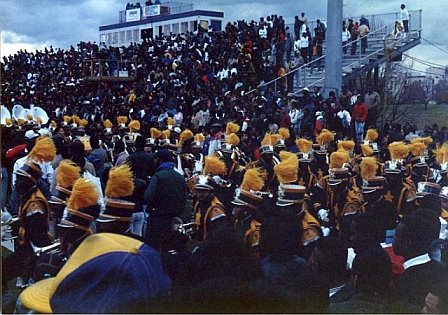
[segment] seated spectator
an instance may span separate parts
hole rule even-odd
[[[263,274],[268,279],[274,282],[280,279],[287,279],[292,271],[297,273],[306,271],[306,260],[298,256],[299,244],[297,240],[301,240],[302,232],[299,226],[297,218],[276,218],[266,221],[261,227],[260,234],[260,250],[265,257],[261,260]],[[280,225],[282,228],[278,228]]]
[[[333,237],[325,237],[318,240],[311,256],[308,262],[312,271],[323,277],[329,287],[329,297],[331,302],[338,302],[347,300],[353,293],[353,290],[350,284],[348,284],[347,257],[347,249],[342,241]]]
[[[414,312],[418,312],[424,308],[425,304],[425,300],[429,293],[435,293],[440,299],[440,305],[447,305],[446,300],[448,296],[448,276],[446,271],[442,264],[431,259],[428,254],[428,250],[432,242],[439,237],[440,225],[438,216],[426,210],[417,210],[412,214],[406,215],[399,224],[397,230],[393,244],[395,254],[403,256],[405,260],[404,265],[405,272],[392,284],[388,308],[387,312],[404,312],[409,313]],[[441,311],[445,314],[448,310],[445,309]]]
[[[348,300],[336,303],[331,303],[329,307],[329,313],[342,313],[346,314],[369,313],[384,313],[385,301],[387,290],[391,277],[391,262],[389,257],[379,244],[369,248],[356,256],[353,262],[352,275],[353,273],[353,285],[355,289],[355,294],[351,296]]]

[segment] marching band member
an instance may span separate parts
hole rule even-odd
[[[111,233],[124,234],[129,232],[131,222],[131,218],[135,207],[135,203],[131,201],[135,186],[132,172],[130,166],[127,164],[123,164],[113,168],[109,171],[109,174],[105,189],[105,209],[96,220],[98,232],[107,232]]]
[[[243,241],[249,246],[254,249],[258,248],[260,240],[260,230],[264,217],[258,207],[262,204],[263,198],[259,192],[263,188],[264,184],[263,174],[261,169],[253,168],[246,171],[240,187],[235,190],[235,195],[232,201],[232,226]]]
[[[329,170],[328,161],[328,154],[327,149],[330,143],[334,141],[335,134],[327,129],[323,129],[320,134],[316,138],[317,144],[312,146],[314,146],[313,155],[313,160],[311,164],[311,169],[315,177],[319,180],[328,175],[328,168]]]
[[[298,176],[299,176],[298,184],[307,187],[307,193],[309,193],[311,189],[315,184],[317,180],[315,176],[312,171],[311,164],[313,158],[313,154],[312,147],[313,143],[309,140],[302,138],[296,140],[296,144],[299,149],[300,154],[299,165],[299,172]]]
[[[24,253],[25,258],[19,263],[21,267],[20,272],[17,276],[22,275],[23,277],[18,277],[16,285],[20,287],[26,286],[26,282],[31,275],[31,273],[34,268],[34,251],[51,244],[53,238],[49,233],[50,210],[47,200],[37,185],[38,182],[43,173],[38,164],[39,163],[48,163],[52,161],[56,154],[56,149],[53,142],[50,138],[38,138],[35,145],[28,155],[25,163],[19,170],[15,171],[16,176],[16,181],[15,188],[19,195],[19,233],[17,255]]]
[[[426,162],[427,152],[427,145],[433,139],[427,138],[416,138],[411,140],[410,149],[410,153],[407,160],[407,173],[409,177],[410,176],[416,188],[418,182],[422,181],[424,182],[428,181],[432,181],[432,175],[431,170]]]
[[[390,153],[390,160],[385,162],[385,166],[384,175],[388,183],[384,198],[389,201],[390,201],[395,205],[396,213],[403,215],[409,212],[415,207],[414,203],[416,196],[416,190],[415,186],[410,178],[406,176],[406,168],[404,162],[408,154],[409,150],[408,146],[403,142],[393,142],[389,144],[388,149]]]
[[[195,221],[199,234],[199,240],[205,240],[215,230],[228,225],[228,220],[226,214],[226,210],[223,204],[216,195],[216,191],[220,181],[219,175],[225,173],[225,164],[218,157],[210,156],[205,157],[205,165],[202,174],[196,175],[193,179],[194,193],[197,198],[197,200],[194,206]]]
[[[82,172],[80,167],[70,160],[66,159],[60,162],[58,167],[55,172],[56,174],[56,185],[55,189],[52,193],[50,200],[48,200],[51,212],[52,232],[55,237],[58,237],[59,233],[57,226],[61,219],[63,214],[64,209],[66,206],[66,200],[70,197],[72,188],[76,180],[80,178]]]

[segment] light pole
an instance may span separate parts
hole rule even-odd
[[[343,0],[327,0],[327,25],[326,46],[325,69],[325,91],[335,90],[337,96],[341,90],[342,84],[342,43],[341,36],[342,22]]]

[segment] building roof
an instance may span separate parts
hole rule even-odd
[[[176,19],[189,17],[196,16],[204,16],[209,17],[224,18],[224,14],[223,12],[203,10],[195,10],[191,11],[174,14],[166,15],[162,15],[150,17],[136,21],[119,23],[108,25],[98,27],[100,31],[104,31],[140,25],[144,25],[150,23],[154,23],[172,20]]]

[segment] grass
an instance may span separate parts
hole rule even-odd
[[[440,128],[444,126],[448,127],[448,104],[435,104],[431,105],[417,104],[408,104],[404,105],[398,105],[397,122],[403,125],[408,122],[412,125],[417,125],[418,130],[422,130],[426,125],[432,126],[433,124],[437,124]],[[389,107],[388,112],[392,111]]]

